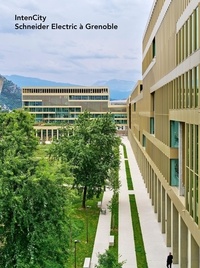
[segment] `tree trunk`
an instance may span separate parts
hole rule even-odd
[[[82,206],[82,208],[85,208],[86,206],[86,200],[87,190],[87,186],[84,186],[83,193]]]

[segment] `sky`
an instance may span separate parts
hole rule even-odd
[[[44,79],[52,81],[86,85],[90,85],[98,81],[104,81],[115,79],[134,81],[141,79],[142,45],[142,39],[154,0],[74,0],[70,1],[64,0],[8,0],[0,2],[0,8],[1,12],[0,21],[0,75],[19,75]],[[87,29],[85,25],[98,25],[94,27],[107,24],[112,25],[118,29]],[[43,26],[46,29],[20,29],[19,27],[27,27],[27,25]],[[53,29],[55,24],[62,25],[63,29]],[[37,20],[25,20],[26,16],[33,17]],[[19,18],[24,20],[17,20],[16,15]]]

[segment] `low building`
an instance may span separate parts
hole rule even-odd
[[[117,130],[119,134],[123,135],[127,133],[127,122],[126,101],[110,101],[109,87],[77,87],[24,87],[22,90],[22,104],[24,109],[29,111],[31,114],[35,115],[35,127],[37,135],[41,141],[51,142],[54,139],[58,139],[59,135],[59,129],[67,124],[73,124],[80,114],[86,110],[90,112],[93,118],[98,117],[106,113],[111,113],[116,124]]]

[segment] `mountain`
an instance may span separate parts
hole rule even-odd
[[[103,81],[98,81],[93,84],[95,86],[108,86],[110,90],[110,93],[111,99],[119,100],[120,99],[127,99],[130,94],[131,93],[133,88],[135,84],[135,82],[131,81],[123,80],[111,79],[113,80]]]
[[[24,87],[44,86],[42,87],[49,86],[76,86],[76,85],[68,83],[64,83],[51,81],[47,80],[39,79],[40,78],[27,77],[16,75],[6,75],[5,78],[12,81],[14,83],[20,87]]]
[[[31,77],[27,77],[16,75],[11,75],[1,76],[0,74],[0,104],[2,108],[10,110],[21,107],[21,87],[32,86],[79,86],[74,84],[57,82],[46,80]],[[127,99],[131,92],[134,86],[135,82],[131,81],[123,80],[112,79],[107,81],[99,81],[95,82],[92,86],[108,86],[110,90],[110,94],[111,100],[118,100]],[[1,81],[3,81],[3,86],[1,86]]]
[[[111,99],[126,99],[130,94],[136,82],[132,81],[124,80],[110,79],[112,80],[104,81],[98,81],[91,85],[94,86],[108,86],[110,90]],[[5,78],[12,81],[14,83],[20,87],[33,86],[79,86],[76,84],[74,84],[57,82],[46,80],[31,77],[27,77],[16,75],[6,75]]]
[[[21,88],[15,84],[11,81],[6,79],[5,77],[0,75],[0,85],[1,83],[0,90],[0,105],[3,110],[10,110],[21,107],[22,103],[21,102]]]

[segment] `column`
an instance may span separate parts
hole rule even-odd
[[[43,129],[41,129],[41,140],[43,143]]]
[[[167,247],[171,247],[171,201],[169,196],[167,195],[167,204],[166,217],[167,215],[166,220],[166,243]]]
[[[158,189],[157,184],[157,179],[158,181],[156,174],[154,177],[154,212],[157,213],[157,206],[158,202],[157,197],[157,193]]]
[[[157,200],[157,208],[158,218],[158,222],[161,222],[161,184],[158,178],[157,181],[157,191],[158,195]]]
[[[180,268],[187,268],[188,266],[188,237],[188,233],[187,228],[184,222],[180,216],[180,244],[179,242],[180,247],[180,251],[179,260]]]
[[[165,218],[166,220],[165,215],[165,210],[166,212],[165,207],[165,203],[166,205],[165,200],[165,190],[163,186],[161,186],[161,232],[164,233],[165,233],[165,223],[166,225]]]
[[[190,267],[195,268],[199,268],[200,266],[200,259],[199,255],[200,249],[198,245],[194,239],[192,235],[191,236],[191,247],[189,247],[190,249],[190,259],[191,263]]]
[[[154,189],[155,191],[154,184],[155,176],[154,175],[154,171],[152,175],[151,186],[151,200],[153,207],[154,205]]]
[[[149,183],[149,196],[151,200],[152,197],[152,183],[153,173],[153,169],[152,169],[150,174]]]
[[[173,204],[172,217],[173,226],[172,231],[172,245],[173,259],[173,263],[177,264],[178,263],[178,259],[179,243],[178,245],[179,237],[179,232],[178,234],[179,230],[178,229],[179,225],[178,218],[179,220],[178,216],[178,212],[174,205]]]
[[[185,161],[184,156],[184,143],[185,143],[183,127],[183,123],[179,123],[179,145],[178,150],[179,166],[179,194],[182,196],[184,196],[185,192],[185,187],[183,185],[183,175],[184,177],[183,167],[185,163],[183,162]]]

